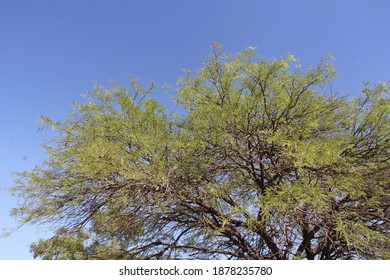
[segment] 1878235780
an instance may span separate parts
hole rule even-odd
[[[236,276],[245,275],[272,275],[272,267],[263,267],[257,266],[259,267],[253,266],[248,267],[244,266],[223,266],[219,267],[213,267],[213,275],[238,275]]]

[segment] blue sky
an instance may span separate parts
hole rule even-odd
[[[70,110],[72,100],[82,100],[80,95],[92,89],[94,80],[106,86],[109,80],[114,79],[127,86],[129,74],[140,77],[145,83],[153,79],[157,84],[156,96],[163,103],[167,95],[161,87],[165,84],[174,84],[182,74],[181,69],[195,69],[200,67],[210,53],[210,45],[215,41],[222,43],[225,52],[233,54],[250,45],[257,47],[257,52],[263,56],[279,58],[290,53],[294,55],[305,65],[315,65],[323,56],[331,53],[335,55],[334,65],[340,76],[333,84],[333,89],[343,94],[356,95],[361,87],[361,81],[389,81],[390,57],[390,1],[384,0],[305,0],[284,1],[238,0],[127,0],[70,0],[66,1],[46,0],[0,0],[0,197],[0,229],[16,227],[18,222],[8,216],[10,208],[16,205],[16,199],[9,196],[6,190],[13,182],[11,172],[30,169],[47,158],[40,144],[50,136],[50,131],[38,132],[37,123],[40,115],[45,115],[57,120],[63,119]],[[23,226],[9,237],[0,239],[0,259],[32,259],[27,245],[39,237],[49,236],[47,231],[35,226]]]

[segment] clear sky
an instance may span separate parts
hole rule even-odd
[[[0,0],[0,229],[17,227],[15,219],[9,217],[9,209],[18,202],[5,191],[13,182],[11,172],[29,169],[47,158],[40,144],[49,136],[50,131],[38,132],[37,122],[40,115],[45,115],[57,120],[63,119],[70,110],[72,100],[82,100],[80,95],[92,89],[94,80],[106,86],[109,80],[114,79],[125,85],[129,84],[127,79],[130,74],[139,77],[145,82],[153,79],[160,88],[165,84],[174,84],[182,74],[182,69],[195,69],[201,66],[211,51],[210,46],[214,41],[220,42],[227,53],[233,54],[251,45],[257,47],[257,52],[263,56],[279,58],[290,53],[297,57],[304,65],[316,64],[323,56],[331,53],[335,55],[334,65],[340,75],[333,85],[333,89],[343,94],[356,95],[361,87],[361,81],[377,82],[390,80],[390,1],[386,0],[284,0],[92,0]],[[9,237],[0,240],[0,259],[32,259],[27,244],[49,233],[33,226],[23,226]],[[164,89],[157,89],[156,94],[161,101],[166,98]]]

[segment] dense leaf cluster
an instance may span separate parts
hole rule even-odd
[[[375,86],[366,83],[360,97],[350,98],[337,96],[327,89],[335,74],[329,59],[323,59],[317,67],[303,69],[292,55],[279,59],[266,59],[255,54],[253,48],[249,48],[233,57],[225,55],[216,47],[204,66],[196,72],[187,71],[176,87],[176,101],[186,113],[170,115],[165,107],[149,96],[153,86],[146,90],[132,78],[132,92],[116,84],[109,90],[96,85],[84,104],[75,104],[72,113],[61,123],[42,117],[43,122],[56,130],[59,134],[47,144],[48,160],[30,171],[20,173],[13,190],[22,203],[12,211],[25,223],[48,223],[56,229],[54,237],[31,244],[34,256],[46,259],[195,259],[389,259],[390,119],[389,83],[381,83]]]

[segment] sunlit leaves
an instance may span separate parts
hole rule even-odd
[[[260,57],[251,46],[234,56],[223,54],[217,44],[202,68],[196,71],[186,71],[177,84],[175,99],[187,112],[169,115],[163,105],[149,96],[155,85],[144,88],[135,78],[131,79],[131,91],[115,83],[109,90],[97,84],[82,103],[74,103],[73,110],[64,121],[54,121],[44,116],[41,121],[59,134],[46,145],[49,160],[34,169],[19,174],[13,191],[22,201],[12,212],[24,222],[49,223],[61,229],[51,239],[39,241],[32,246],[35,256],[43,258],[152,258],[314,259],[389,258],[388,222],[389,218],[390,150],[389,83],[372,84],[364,83],[361,97],[347,99],[333,93],[328,85],[335,76],[330,57],[322,59],[317,66],[304,68],[292,54],[276,60]]]

